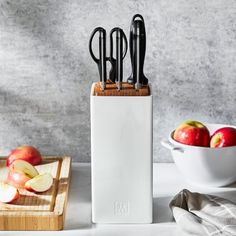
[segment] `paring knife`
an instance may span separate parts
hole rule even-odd
[[[139,14],[136,14],[132,19],[131,23],[130,34],[129,42],[130,44],[130,53],[132,69],[132,72],[130,76],[127,80],[127,82],[133,84],[135,88],[136,89],[140,89],[143,85],[147,85],[148,84],[148,80],[145,76],[143,72],[144,61],[145,57],[146,45],[146,37],[145,26],[143,17]]]

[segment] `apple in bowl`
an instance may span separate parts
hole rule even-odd
[[[210,139],[210,135],[209,131],[205,125],[200,122],[191,120],[189,120],[179,125],[174,132],[173,135],[174,140],[180,143],[188,145],[195,146],[209,147]]]
[[[179,142],[174,139],[174,129],[169,135],[168,139],[162,141],[162,145],[171,151],[171,154],[176,165],[185,177],[185,179],[195,184],[200,185],[216,187],[225,186],[232,183],[236,181],[236,158],[236,145],[229,146],[220,148],[216,148],[210,147],[210,141],[208,146],[197,146],[187,145]],[[213,124],[207,123],[203,125],[205,125],[211,134],[213,134],[224,127],[230,127],[236,129],[236,126],[221,124]]]
[[[232,127],[224,127],[215,131],[211,137],[210,146],[210,147],[215,148],[228,147],[232,146],[236,146],[236,129]]]

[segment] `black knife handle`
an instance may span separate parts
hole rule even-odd
[[[131,74],[127,80],[128,83],[133,84],[134,84],[133,74],[134,68],[134,63],[133,58],[134,60],[133,52],[135,51],[133,47],[133,23],[135,15],[132,19],[130,28],[129,43],[130,55],[131,63],[131,67],[132,71]]]
[[[136,20],[142,20],[140,21],[144,22],[144,19],[142,15],[140,14],[135,14],[132,19],[131,22],[134,22]]]
[[[98,67],[100,78],[101,85],[103,90],[105,89],[105,84],[107,79],[106,72],[106,31],[105,29],[101,27],[96,27],[98,28],[95,28],[90,37],[89,44],[89,49],[91,56],[98,66]],[[99,58],[96,57],[93,52],[92,47],[92,42],[94,37],[97,32],[99,32]]]
[[[134,77],[137,83],[144,85],[148,84],[148,80],[145,76],[143,70],[144,66],[144,62],[146,49],[146,40],[145,27],[144,22],[139,20],[135,20],[134,23],[134,48],[136,48],[134,55],[135,67],[135,75]]]
[[[127,80],[128,83],[135,84],[138,82],[142,85],[146,85],[148,84],[148,80],[145,76],[143,72],[144,63],[146,48],[146,36],[145,25],[144,20],[142,16],[138,14],[136,14],[132,19],[130,31],[130,37],[129,41],[130,45],[130,56],[131,60],[132,72],[130,76]]]

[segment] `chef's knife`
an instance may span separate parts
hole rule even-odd
[[[146,45],[146,36],[144,20],[142,16],[138,14],[136,14],[133,18],[131,23],[130,36],[130,41],[129,39],[130,47],[130,53],[132,69],[132,72],[130,76],[127,81],[127,82],[132,84],[134,85],[136,89],[141,89],[142,85],[146,85],[148,84],[148,80],[145,76],[143,72],[144,61],[145,57]]]

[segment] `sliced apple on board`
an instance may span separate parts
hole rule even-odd
[[[37,170],[34,166],[27,162],[23,160],[15,160],[9,168],[9,170],[6,182],[18,188],[24,188],[26,182],[39,174]]]
[[[13,186],[10,185],[3,182],[0,182],[0,202],[5,203],[10,203],[19,198],[20,196],[18,189]]]
[[[32,192],[36,192],[41,193],[39,192],[44,192],[50,189],[53,183],[53,179],[52,175],[48,173],[43,173],[45,174],[40,174],[33,178],[29,180],[25,183],[25,189]]]
[[[35,167],[29,163],[23,160],[17,160],[15,161],[11,164],[10,169],[12,171],[19,172],[24,174],[30,178],[34,178],[35,176],[39,175],[39,173]]]
[[[6,181],[7,183],[14,186],[18,188],[24,188],[26,182],[31,179],[31,178],[23,173],[15,171],[11,171],[11,169],[8,173]]]

